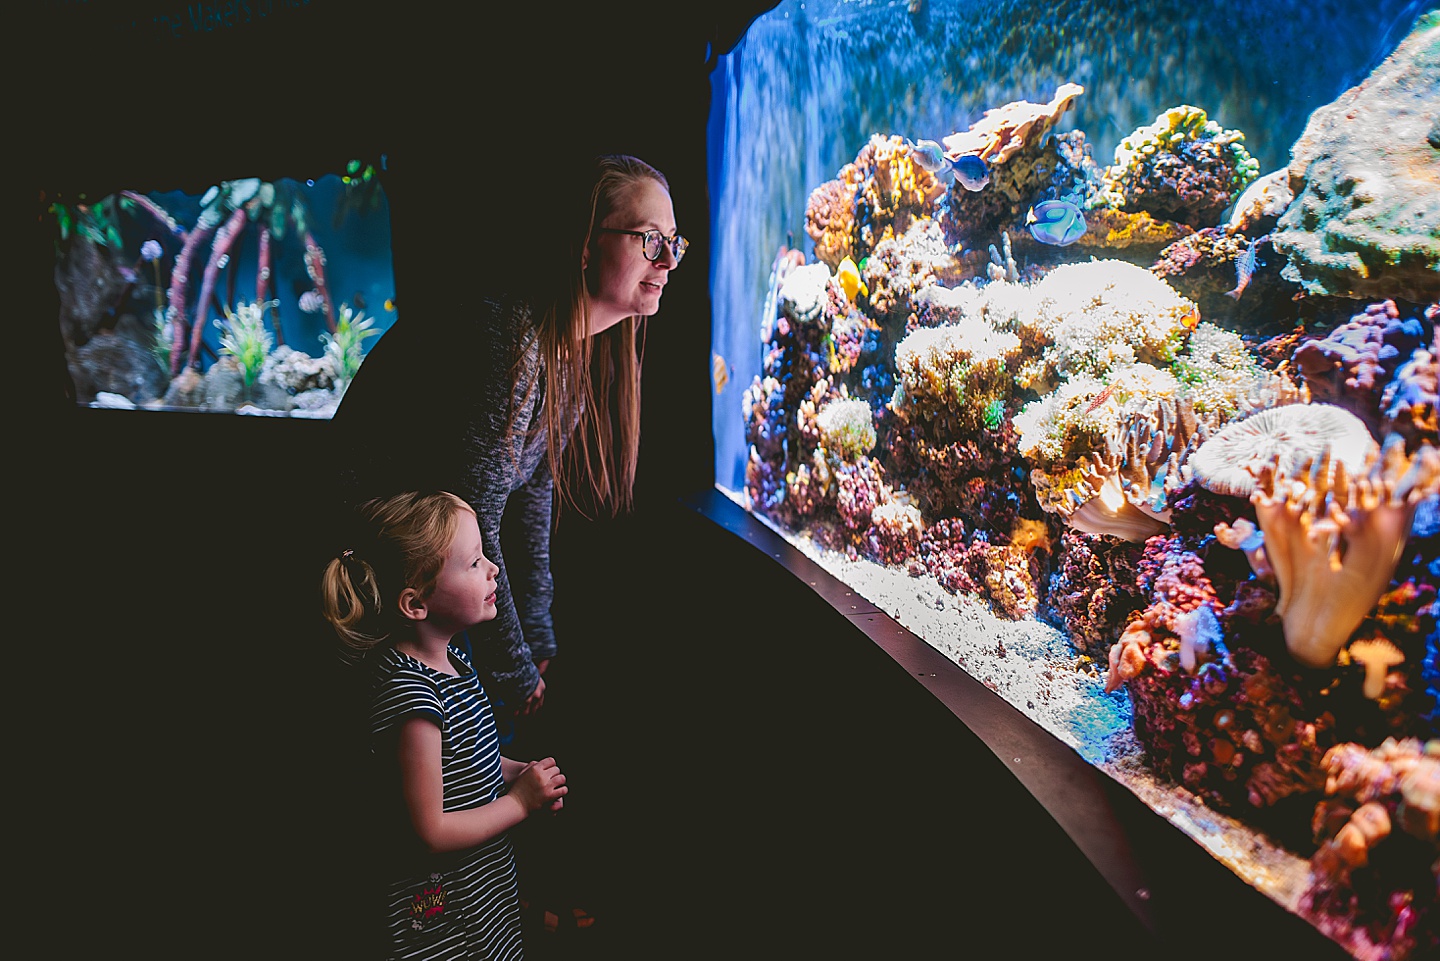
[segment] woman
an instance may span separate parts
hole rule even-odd
[[[478,667],[489,675],[500,700],[526,715],[544,702],[544,669],[557,651],[550,611],[553,590],[549,554],[553,502],[613,515],[631,504],[638,451],[640,388],[639,355],[645,318],[657,312],[670,273],[688,245],[677,233],[667,180],[657,170],[632,156],[612,155],[597,158],[583,198],[553,217],[533,218],[531,243],[513,243],[525,256],[524,281],[508,270],[506,281],[516,288],[484,299],[472,319],[414,326],[399,321],[376,343],[349,387],[334,418],[351,501],[418,487],[453,490],[475,508],[485,543],[498,545],[497,617],[471,631]]]

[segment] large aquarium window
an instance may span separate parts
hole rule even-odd
[[[195,411],[315,418],[330,418],[371,344],[397,317],[388,202],[381,181],[384,157],[352,161],[339,171],[318,172],[313,177],[225,180],[203,190],[123,189],[97,196],[59,191],[41,199],[53,226],[60,330],[76,402],[82,406],[146,410]]]
[[[712,73],[711,161],[715,486],[1175,824],[1246,880],[1359,958],[1414,959],[1440,951],[1440,674],[1436,622],[1440,567],[1440,433],[1435,329],[1440,301],[1440,9],[1400,0],[1207,4],[786,0],[758,18]]]

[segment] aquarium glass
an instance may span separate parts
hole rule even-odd
[[[1440,298],[1440,9],[1404,0],[1205,4],[786,0],[757,18],[713,70],[710,133],[715,481],[719,489],[1180,827],[1230,868],[1358,957],[1402,959],[1436,952],[1440,749],[1435,601],[1440,580],[1440,467],[1435,330]]]
[[[302,179],[222,181],[197,194],[179,190],[118,190],[102,196],[60,192],[44,199],[54,230],[60,331],[77,404],[93,407],[329,418],[372,343],[398,316],[392,261],[389,206],[380,180],[382,161],[351,161],[344,170]]]

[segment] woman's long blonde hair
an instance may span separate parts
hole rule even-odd
[[[545,372],[544,425],[548,442],[548,463],[555,482],[556,502],[577,509],[584,517],[601,510],[613,516],[632,507],[640,434],[640,368],[643,351],[645,317],[630,317],[592,337],[587,336],[587,283],[582,261],[593,240],[596,226],[604,222],[623,193],[638,182],[651,179],[669,191],[667,178],[649,164],[629,155],[605,155],[597,158],[583,219],[567,226],[557,294],[544,300],[537,319],[537,334]],[[516,367],[523,362],[523,347]]]

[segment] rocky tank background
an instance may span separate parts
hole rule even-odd
[[[100,196],[60,192],[43,198],[54,227],[60,330],[76,402],[91,406],[131,409],[180,410],[329,418],[372,343],[397,317],[388,204],[376,165],[355,159],[343,171],[303,180],[287,178],[226,180],[194,195],[181,190],[119,190]]]
[[[1419,3],[1135,4],[1122,14],[1081,4],[783,3],[759,19],[716,70],[712,166],[716,484],[1197,838],[1222,860],[1360,958],[1414,959],[1440,952],[1440,638],[1435,617],[1440,568],[1440,434],[1435,329],[1440,307],[1440,11]]]

